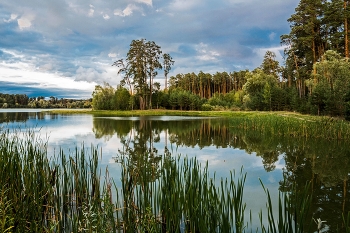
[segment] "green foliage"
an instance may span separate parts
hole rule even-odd
[[[263,99],[264,97],[263,101],[270,111],[272,110],[271,108],[272,96],[271,91],[271,87],[269,83],[267,81],[264,86],[263,93]]]
[[[115,95],[115,91],[114,88],[107,83],[104,83],[104,86],[100,86],[100,85],[95,86],[95,90],[92,95],[93,96],[92,101],[92,103],[93,109],[98,110],[112,110],[116,109]]]
[[[6,189],[6,186],[5,186],[0,189],[0,231],[4,233],[11,232],[13,231],[11,230],[14,226],[14,219],[15,219],[13,215],[13,208],[11,200],[9,200],[8,193],[7,195],[8,189]]]
[[[116,91],[115,92],[115,109],[118,110],[129,110],[130,108],[130,100],[131,96],[128,90],[125,88],[121,86],[118,86]]]
[[[310,232],[310,229],[305,230],[310,224],[311,220],[308,216],[309,211],[312,199],[309,193],[310,188],[310,184],[306,185],[302,190],[298,191],[295,183],[292,187],[291,193],[289,196],[287,192],[279,192],[278,205],[278,214],[273,214],[273,206],[269,190],[266,188],[260,180],[262,186],[267,196],[267,202],[266,206],[268,219],[268,225],[266,226],[261,222],[261,226],[262,232],[267,233],[297,233]],[[262,219],[263,212],[261,211],[260,215],[260,219]]]
[[[321,61],[316,63],[315,66],[316,73],[314,76],[312,82],[310,79],[309,87],[311,91],[311,104],[318,107],[318,114],[322,114],[342,116],[346,116],[346,109],[347,95],[350,88],[350,65],[347,59],[342,58],[339,54],[334,51],[328,50],[323,56]]]
[[[171,109],[190,110],[198,110],[202,104],[199,96],[192,93],[179,88],[175,88],[177,89],[172,89],[169,93],[169,105],[173,108]]]
[[[267,51],[264,56],[264,59],[261,66],[260,67],[265,74],[272,75],[276,77],[276,80],[279,76],[280,71],[281,73],[281,67],[280,69],[279,63],[276,59],[276,55],[275,53],[271,51]]]
[[[163,64],[165,80],[165,90],[169,89],[167,88],[168,86],[168,82],[167,78],[172,66],[174,65],[174,61],[173,61],[171,56],[169,56],[171,55],[166,53],[164,54],[163,55]]]
[[[216,185],[215,178],[209,177],[208,162],[204,167],[195,159],[182,158],[173,159],[170,153],[166,153],[163,157],[160,165],[159,174],[159,178],[155,185],[153,180],[149,181],[149,172],[150,168],[147,162],[135,170],[134,164],[139,164],[141,159],[142,161],[150,155],[146,155],[135,157],[127,157],[121,156],[119,159],[123,167],[122,179],[122,186],[119,203],[124,203],[125,208],[120,208],[117,214],[123,218],[123,232],[179,232],[182,228],[184,232],[243,232],[245,227],[244,214],[246,205],[243,201],[243,194],[246,175],[242,171],[236,180],[235,172],[231,172],[231,176],[224,180],[222,179],[220,185]],[[138,182],[134,180],[138,177]]]
[[[153,41],[146,41],[146,39],[139,40],[133,40],[130,45],[130,48],[127,54],[126,65],[122,59],[115,61],[113,65],[120,67],[119,73],[125,73],[124,77],[120,85],[128,85],[130,89],[131,93],[133,93],[133,88],[135,88],[140,100],[140,108],[145,110],[146,106],[151,110],[153,102],[152,98],[154,91],[154,78],[158,75],[158,70],[162,69],[162,65],[160,60],[162,52],[160,46]],[[163,57],[164,70],[166,78],[174,62],[169,54],[164,54]]]
[[[2,107],[4,108],[5,103],[8,108],[22,107],[26,107],[29,101],[29,97],[25,94],[6,94],[0,93],[0,106],[4,106]]]
[[[204,111],[212,111],[213,109],[212,105],[205,103],[207,104],[203,104],[201,107],[201,110]]]
[[[98,157],[97,150],[92,149],[89,158],[85,158],[86,151],[83,146],[82,150],[76,149],[72,156],[67,156],[61,152],[56,155],[47,155],[47,143],[36,135],[33,130],[24,130],[16,129],[12,131],[8,129],[1,129],[0,136],[0,172],[2,176],[0,183],[1,190],[0,195],[0,225],[2,232],[83,232],[90,230],[89,232],[111,232],[113,228],[106,229],[114,223],[114,206],[109,204],[110,196],[107,184],[102,185],[98,169]]]
[[[226,107],[230,107],[231,103],[227,102],[226,101],[223,94],[216,93],[208,100],[208,104],[212,105],[213,106],[219,106]]]
[[[273,89],[278,89],[276,77],[272,75],[264,73],[262,70],[258,69],[254,71],[247,73],[246,76],[247,81],[243,87],[243,90],[246,96],[244,100],[244,103],[247,108],[254,110],[268,110],[271,105],[273,97]]]

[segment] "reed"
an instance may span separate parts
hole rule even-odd
[[[11,230],[13,227],[13,223],[14,217],[13,217],[11,212],[12,208],[12,204],[10,200],[8,200],[8,198],[7,194],[8,190],[6,188],[2,188],[1,190],[0,197],[0,231],[4,233],[11,232]]]
[[[339,232],[350,233],[350,212],[346,213],[348,214],[343,214],[342,216],[343,222],[343,226],[339,227],[338,233]]]
[[[350,139],[350,123],[346,121],[335,119],[328,117],[307,117],[300,115],[292,115],[260,114],[255,115],[249,115],[242,117],[234,117],[230,118],[230,127],[241,129],[248,131],[252,130],[278,136],[286,136],[302,138],[316,138],[331,140],[341,140],[345,141]]]
[[[239,178],[236,179],[235,174],[231,173],[230,179],[221,180],[220,185],[216,186],[215,177],[210,179],[208,169],[208,163],[203,167],[196,159],[180,158],[174,159],[164,156],[160,171],[161,172],[159,180],[150,182],[147,178],[147,165],[142,167],[136,174],[133,169],[128,169],[133,161],[124,157],[119,160],[121,160],[123,165],[121,194],[122,200],[118,200],[117,203],[124,203],[119,208],[122,219],[119,225],[122,225],[125,232],[243,232],[244,226],[244,217],[245,205],[243,202],[243,192],[245,179],[245,175],[242,170]]]
[[[97,149],[91,149],[91,156],[90,160],[85,160],[86,149],[76,150],[74,156],[67,156],[61,151],[58,155],[48,156],[47,151],[47,143],[36,136],[34,130],[27,130],[16,129],[12,131],[2,128],[0,136],[0,173],[2,177],[0,181],[1,192],[0,203],[2,219],[2,228],[11,232],[93,232],[98,227],[100,232],[110,232],[109,226],[114,222],[114,216],[108,215],[114,207],[110,202],[106,189],[100,190],[101,177],[98,171],[98,156]]]
[[[260,212],[261,228],[261,232],[266,233],[293,233],[314,232],[310,229],[312,221],[309,216],[309,208],[311,204],[312,197],[309,191],[310,189],[310,184],[306,184],[301,190],[296,190],[296,186],[292,184],[292,188],[291,192],[279,192],[278,205],[278,214],[274,213],[273,208],[274,210],[269,190],[265,187],[261,180],[260,181],[262,186],[267,197],[266,209],[267,213],[267,227],[262,221],[263,210]]]
[[[196,232],[249,232],[249,222],[245,219],[246,205],[243,198],[246,175],[242,169],[237,175],[233,170],[228,178],[217,180],[215,174],[209,174],[208,163],[203,165],[194,158],[180,157],[173,158],[167,151],[158,163],[149,162],[157,159],[148,154],[141,156],[120,155],[119,159],[121,166],[121,186],[117,187],[107,171],[102,174],[99,165],[99,148],[87,149],[83,146],[67,155],[61,151],[55,155],[47,155],[47,142],[37,137],[34,130],[16,130],[1,129],[0,134],[0,183],[0,225],[2,232]],[[257,232],[308,232],[309,222],[308,209],[311,202],[307,185],[304,190],[280,193],[277,214],[273,210],[274,204],[267,189],[262,185],[267,197],[267,222],[263,222],[263,212],[260,213],[261,225]],[[344,217],[344,224],[348,232],[350,215]]]

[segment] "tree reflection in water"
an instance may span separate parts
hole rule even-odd
[[[161,141],[161,134],[165,134],[166,142],[179,147],[197,147],[202,148],[213,145],[217,148],[237,148],[245,151],[249,154],[253,153],[262,158],[263,166],[267,172],[274,170],[280,155],[284,157],[285,163],[284,172],[285,180],[280,182],[280,190],[284,192],[290,192],[293,184],[302,189],[307,182],[311,182],[311,190],[313,197],[309,215],[310,218],[326,220],[327,232],[335,232],[343,226],[342,216],[350,211],[349,195],[350,149],[346,142],[340,141],[301,138],[285,136],[276,136],[258,131],[249,131],[232,127],[229,119],[210,119],[194,120],[196,119],[174,121],[150,120],[141,117],[135,121],[106,119],[94,119],[94,131],[97,137],[110,137],[116,134],[121,140],[124,146],[120,153],[121,155],[128,156],[133,170],[137,171],[140,166],[146,166],[150,168],[148,176],[151,182],[159,177],[159,165],[160,157],[157,150],[153,147],[153,143]],[[133,177],[133,184],[140,182]],[[313,227],[316,230],[316,223]]]

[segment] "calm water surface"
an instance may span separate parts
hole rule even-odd
[[[151,151],[157,155],[163,155],[167,148],[174,157],[181,156],[195,157],[204,164],[208,161],[210,173],[216,173],[216,177],[227,177],[232,170],[236,170],[236,174],[243,168],[247,175],[244,192],[244,197],[247,204],[247,213],[251,210],[254,219],[258,219],[258,214],[261,209],[265,209],[266,196],[260,183],[259,178],[270,191],[272,198],[277,204],[278,196],[278,190],[288,190],[289,184],[296,181],[301,187],[308,181],[312,181],[313,199],[312,214],[315,219],[320,218],[327,221],[326,228],[330,232],[334,232],[341,222],[342,211],[350,211],[348,179],[350,172],[350,150],[347,144],[339,142],[300,139],[292,138],[278,138],[271,135],[265,135],[255,132],[243,132],[235,130],[230,126],[230,120],[223,118],[215,118],[168,116],[114,117],[100,117],[89,115],[67,115],[51,114],[37,110],[10,110],[0,110],[0,121],[3,126],[10,127],[25,127],[34,128],[43,138],[47,138],[49,143],[49,156],[62,149],[68,154],[77,147],[83,147],[97,146],[102,150],[101,169],[108,168],[110,174],[117,183],[120,179],[120,166],[115,159],[128,148],[133,148],[133,152],[138,156],[143,156]],[[283,173],[286,177],[286,183],[283,183]],[[246,222],[250,218],[246,215]]]

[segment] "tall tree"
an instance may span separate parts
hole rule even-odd
[[[324,31],[324,37],[327,42],[326,49],[329,50],[333,50],[347,57],[348,55],[348,45],[347,43],[348,39],[347,30],[348,32],[347,7],[347,0],[333,0],[325,2],[325,9],[324,16],[322,20]]]
[[[271,51],[267,51],[264,56],[263,62],[262,63],[260,67],[264,73],[273,75],[274,76],[275,76],[277,80],[279,78],[279,74],[281,70],[279,63],[276,59],[276,55],[275,53]]]
[[[132,92],[135,88],[136,93],[139,98],[140,109],[145,109],[148,102],[148,108],[152,108],[152,101],[153,83],[154,79],[158,73],[157,69],[158,70],[163,68],[160,61],[161,53],[162,55],[161,47],[152,41],[147,41],[144,39],[139,40],[133,40],[130,45],[130,48],[125,59],[126,65],[122,59],[115,61],[113,65],[120,67],[119,73],[124,73],[124,77],[121,84],[127,84]]]
[[[348,0],[344,0],[343,8],[345,13],[344,16],[344,24],[345,40],[345,57],[348,58],[349,56],[349,42],[348,35],[349,31],[348,24],[349,12],[349,8],[348,6],[349,2]]]
[[[287,60],[287,64],[294,67],[290,71],[296,75],[300,97],[305,96],[305,86],[304,81],[310,77],[310,72],[313,72],[313,66],[318,60],[325,50],[325,43],[322,37],[321,19],[322,19],[324,12],[324,6],[325,0],[301,0],[294,13],[288,20],[290,24],[291,30],[289,34],[283,35],[281,36],[282,44],[289,46],[285,52],[288,57]]]
[[[146,67],[147,73],[149,77],[149,87],[150,91],[149,100],[149,109],[152,109],[152,96],[153,90],[152,92],[153,87],[153,83],[154,77],[158,74],[157,70],[162,68],[162,66],[160,62],[160,55],[162,54],[161,47],[157,45],[154,41],[150,41],[146,42]]]
[[[126,60],[128,68],[128,72],[127,73],[133,78],[133,82],[135,86],[137,94],[139,95],[140,99],[140,107],[141,109],[145,109],[145,105],[147,90],[148,89],[146,69],[146,50],[145,39],[140,39],[142,40],[134,40],[131,42],[129,51],[128,51]]]
[[[167,53],[163,54],[163,65],[165,80],[165,90],[167,90],[167,77],[171,69],[171,66],[174,65],[174,61],[173,61],[171,56]]]

